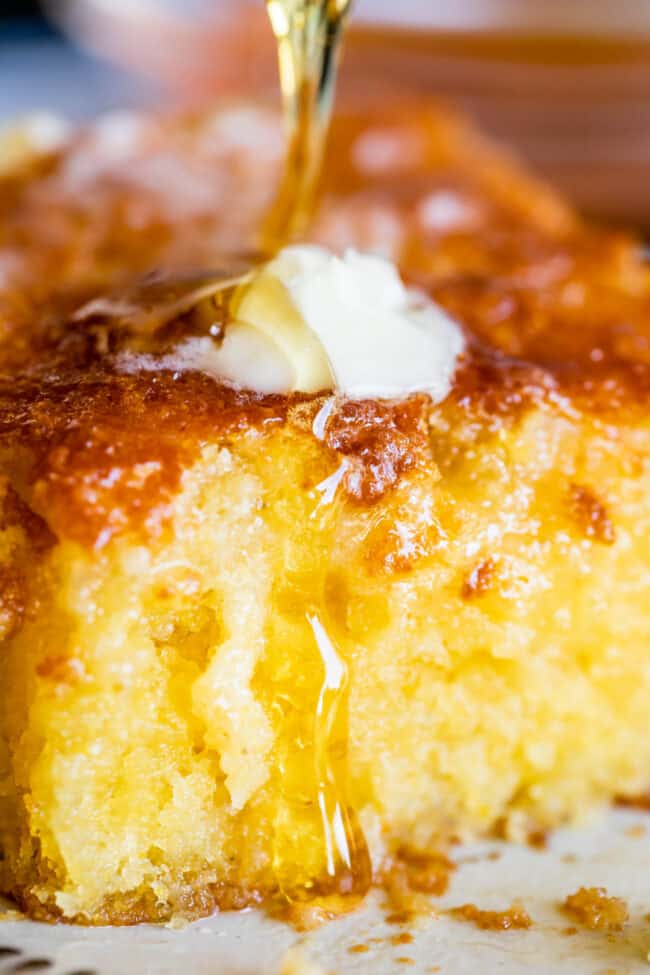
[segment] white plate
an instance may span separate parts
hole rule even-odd
[[[0,922],[0,973],[45,971],[51,975],[254,975],[389,975],[490,975],[645,975],[649,975],[650,913],[650,816],[641,812],[620,809],[587,830],[562,830],[553,836],[546,852],[497,842],[456,848],[454,856],[459,865],[445,897],[432,899],[432,908],[438,911],[471,901],[483,909],[505,909],[514,898],[521,901],[535,922],[529,931],[487,932],[445,916],[419,919],[406,928],[387,924],[381,895],[373,894],[361,910],[304,935],[255,911],[217,915],[180,931],[151,926],[116,929],[87,929],[63,925],[49,926],[18,920]],[[564,932],[571,923],[558,909],[559,902],[582,886],[605,886],[609,894],[626,898],[631,918],[623,933],[613,935],[580,929],[573,935]],[[412,943],[393,945],[390,937],[407,930],[413,937]],[[364,945],[369,950],[349,952],[356,945]],[[488,858],[496,849],[500,859]]]

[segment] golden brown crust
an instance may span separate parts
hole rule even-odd
[[[205,375],[192,372],[176,375],[168,371],[123,376],[101,366],[54,381],[26,381],[0,391],[0,437],[3,447],[29,451],[30,500],[36,510],[46,512],[49,526],[57,534],[87,544],[104,543],[128,526],[144,525],[148,532],[159,533],[183,469],[192,462],[206,439],[226,440],[248,430],[262,430],[289,423],[302,430],[309,429],[326,396],[264,396],[219,385]],[[350,498],[360,503],[373,503],[396,484],[401,475],[419,462],[430,461],[426,421],[429,406],[426,397],[414,396],[402,402],[384,403],[374,401],[342,402],[331,411],[323,446],[347,459],[348,469],[343,485]]]
[[[148,531],[158,532],[183,469],[199,450],[201,439],[211,434],[224,437],[266,422],[285,422],[290,401],[274,399],[263,401],[260,397],[219,387],[206,377],[192,372],[175,379],[171,373],[120,376],[100,370],[52,382],[27,382],[0,397],[0,436],[5,447],[28,449],[31,463],[28,476],[34,508],[47,512],[48,524],[56,533],[89,544],[107,540],[128,525],[145,523]]]
[[[30,887],[13,889],[10,893],[20,908],[33,920],[55,923],[64,919],[69,923],[91,926],[130,926],[146,923],[157,923],[170,921],[175,914],[189,922],[212,915],[215,911],[241,910],[264,903],[269,898],[271,891],[263,892],[257,889],[248,891],[240,887],[223,882],[204,884],[189,881],[174,893],[170,900],[161,905],[150,887],[117,897],[108,898],[102,906],[90,918],[86,915],[67,916],[56,904],[53,898],[43,903],[33,892]]]
[[[126,926],[144,923],[167,922],[177,915],[187,921],[197,920],[218,911],[240,910],[262,904],[271,916],[287,921],[301,931],[354,910],[360,898],[348,892],[319,896],[313,892],[308,901],[288,901],[277,888],[248,887],[225,881],[206,883],[199,879],[185,878],[177,883],[164,902],[158,901],[150,887],[107,898],[91,917],[84,915],[68,916],[57,905],[53,897],[44,901],[33,893],[33,882],[26,886],[16,885],[8,892],[30,919],[50,922],[65,921],[86,926],[120,925]],[[393,910],[387,919],[388,923],[400,924],[412,920],[422,909],[430,915],[431,907],[428,896],[440,896],[445,893],[456,866],[444,853],[437,851],[423,852],[402,846],[373,880],[373,887],[383,889]],[[52,880],[46,865],[41,862],[39,869],[45,882]],[[408,943],[403,934],[394,944]]]
[[[95,334],[73,315],[87,299],[132,282],[133,276],[161,267],[174,271],[209,265],[219,247],[247,240],[270,193],[279,155],[240,148],[225,151],[217,135],[210,139],[208,121],[196,118],[183,121],[138,120],[119,152],[99,129],[83,134],[65,152],[0,183],[0,339],[0,446],[29,450],[29,501],[55,532],[94,545],[133,525],[159,532],[182,471],[203,441],[286,423],[305,429],[323,400],[317,397],[264,397],[228,389],[203,376],[165,372],[125,375],[114,370],[111,343],[99,349]],[[620,424],[646,410],[650,394],[650,288],[636,241],[585,227],[550,192],[527,177],[452,116],[429,104],[411,103],[347,114],[336,123],[316,235],[325,241],[372,246],[388,231],[371,229],[378,216],[393,222],[394,249],[406,276],[432,293],[467,330],[470,344],[447,406],[496,428],[510,424],[532,404],[546,403],[552,410],[587,413]],[[427,403],[416,397],[404,404],[347,403],[332,414],[325,446],[350,464],[343,486],[358,503],[372,503],[396,485],[404,472],[431,459],[427,438]],[[575,493],[568,501],[586,531],[605,543],[614,535],[606,512]],[[373,139],[389,143],[387,161],[367,150]],[[237,213],[223,201],[237,198]]]

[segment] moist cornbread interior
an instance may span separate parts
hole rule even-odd
[[[615,794],[635,794],[650,784],[650,600],[650,428],[650,289],[638,242],[586,226],[555,196],[435,104],[416,103],[346,114],[336,122],[315,239],[377,251],[396,259],[408,280],[429,292],[467,329],[468,349],[449,398],[434,408],[424,396],[397,403],[333,401],[323,396],[264,397],[224,387],[197,372],[121,370],[125,354],[174,341],[74,312],[92,298],[121,289],[148,271],[204,268],[254,227],[272,190],[282,145],[275,117],[239,106],[175,122],[118,116],[99,123],[56,154],[27,161],[0,184],[0,882],[34,917],[117,924],[198,915],[282,895],[294,900],[331,892],[362,892],[394,855],[497,829],[516,837],[586,815]]]

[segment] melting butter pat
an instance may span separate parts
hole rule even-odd
[[[349,250],[341,258],[318,246],[302,245],[287,248],[237,288],[230,306],[230,320],[219,343],[207,336],[188,338],[167,355],[156,356],[128,353],[119,355],[117,365],[123,371],[155,370],[200,371],[237,386],[265,394],[332,390],[349,398],[374,398],[397,399],[419,392],[428,393],[436,403],[447,396],[464,343],[461,329],[436,303],[406,288],[393,265],[383,259]]]
[[[260,338],[274,345],[292,373],[291,387],[276,391],[314,392],[330,388],[350,398],[399,398],[417,392],[426,392],[437,402],[449,393],[458,358],[464,347],[463,331],[434,302],[405,288],[394,265],[383,259],[349,250],[341,258],[318,246],[302,245],[285,248],[249,284],[242,286],[232,308],[234,319],[258,330]]]

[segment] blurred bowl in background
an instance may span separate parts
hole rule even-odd
[[[357,0],[341,80],[344,96],[363,90],[380,98],[391,90],[410,89],[438,94],[468,110],[487,131],[515,147],[589,214],[650,228],[650,196],[646,188],[650,162],[650,0],[548,0],[536,4],[518,0],[399,0]],[[84,45],[141,75],[148,75],[164,85],[169,99],[183,101],[230,95],[269,95],[277,85],[274,45],[261,0],[52,0],[52,14]]]
[[[148,85],[142,77],[117,70],[112,64],[99,61],[80,50],[75,50],[62,38],[35,19],[10,18],[5,20],[0,14],[0,127],[4,128],[29,115],[45,113],[57,114],[70,121],[79,122],[120,106],[140,106],[155,103],[157,94],[156,85]]]

